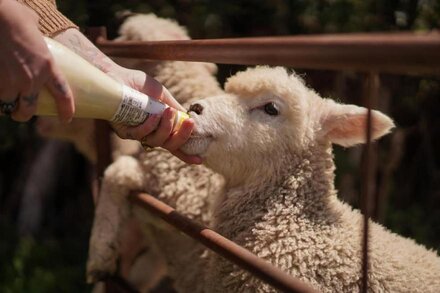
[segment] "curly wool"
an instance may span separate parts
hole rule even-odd
[[[156,41],[173,40],[189,40],[190,38],[186,29],[178,24],[175,20],[171,19],[160,18],[153,14],[134,14],[126,19],[119,29],[119,36],[116,40],[141,41],[147,41],[152,40]]]
[[[224,181],[222,177],[203,166],[187,165],[179,160],[175,160],[172,155],[165,151],[143,153],[140,159],[147,184],[143,189],[174,208],[179,212],[200,223],[208,225],[211,218],[210,209],[212,211],[213,199],[222,193]],[[139,217],[152,232],[156,243],[168,264],[168,271],[174,282],[174,287],[180,292],[203,292],[204,283],[200,279],[206,266],[206,248],[193,240],[172,229],[156,218],[150,217],[143,211],[137,210]]]
[[[106,171],[98,204],[90,243],[89,258],[87,268],[88,280],[92,282],[98,280],[100,276],[116,272],[118,239],[121,234],[120,230],[127,217],[129,208],[126,199],[131,190],[141,190],[158,198],[194,220],[209,224],[211,199],[222,192],[224,181],[222,177],[203,166],[187,165],[166,151],[159,149],[155,149],[132,157],[123,156],[113,163]],[[206,248],[191,239],[176,232],[168,225],[135,206],[134,212],[143,224],[144,233],[151,250],[163,256],[168,265],[168,273],[173,279],[174,287],[183,292],[203,292],[204,282],[200,281],[206,262]],[[205,63],[173,62],[149,63],[140,61],[131,65],[135,68],[147,71],[166,87],[180,103],[188,103],[194,99],[223,92],[214,76],[216,69],[216,65]],[[167,32],[176,31],[166,38],[171,39],[176,35],[182,36],[181,28],[172,22],[162,26],[164,20],[150,15],[139,15],[127,19],[122,32],[131,31],[124,37],[142,40],[150,40],[156,36],[144,32],[146,27],[156,30],[166,28]]]
[[[203,166],[188,165],[182,162],[164,150],[155,150],[141,155],[138,159],[131,157],[123,156],[116,161],[106,170],[104,178],[90,241],[89,258],[87,268],[89,281],[96,281],[100,276],[116,272],[118,237],[121,233],[120,229],[127,217],[129,208],[126,198],[132,190],[141,190],[154,196],[174,207],[179,212],[195,220],[208,224],[211,217],[209,213],[212,203],[211,199],[222,192],[223,184],[223,178]],[[173,279],[175,288],[182,292],[203,292],[204,283],[199,280],[203,273],[203,269],[206,265],[206,248],[187,237],[182,235],[160,220],[151,216],[142,209],[135,207],[134,212],[143,224],[143,228],[146,236],[150,236],[146,241],[164,257],[168,265],[168,273]]]
[[[361,251],[362,217],[360,213],[338,199],[334,184],[334,165],[332,149],[332,143],[351,146],[365,141],[366,109],[357,106],[338,104],[333,101],[321,98],[293,75],[281,68],[257,67],[237,74],[228,81],[229,94],[197,101],[204,109],[202,113],[193,116],[199,134],[216,138],[210,140],[209,147],[201,151],[210,167],[219,171],[226,178],[225,193],[213,209],[212,228],[293,276],[297,277],[323,292],[359,292],[361,284]],[[437,254],[414,242],[391,232],[371,221],[370,230],[370,263],[368,290],[372,292],[438,292],[440,285],[440,259]],[[276,292],[273,288],[216,255],[211,255],[207,271],[205,291],[210,292]],[[387,133],[394,125],[391,119],[378,111],[372,111],[373,122],[372,137],[377,138]],[[275,104],[279,110],[278,115],[271,115],[257,106]],[[241,173],[223,167],[226,161],[234,161],[228,166],[240,166]],[[234,123],[226,123],[221,117],[234,117]],[[297,121],[299,116],[308,123]]]
[[[258,186],[241,186],[228,190],[222,203],[214,212],[214,226],[217,231],[288,273],[310,284],[321,292],[359,292],[361,279],[361,240],[362,214],[337,199],[337,193],[333,185],[333,158],[330,146],[317,146],[304,153],[299,157],[292,157],[284,174],[276,184],[265,185],[265,177]],[[370,222],[370,261],[369,292],[437,292],[440,287],[440,260],[434,251],[429,251],[424,247],[389,231],[376,223]],[[221,258],[214,255],[208,270],[207,292],[276,292],[276,290]]]

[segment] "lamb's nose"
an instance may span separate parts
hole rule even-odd
[[[201,115],[203,111],[203,106],[201,104],[197,103],[191,105],[188,112],[195,112],[196,114]]]

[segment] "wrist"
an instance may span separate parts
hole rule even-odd
[[[120,76],[122,77],[127,75],[128,73],[129,75],[129,70],[126,68],[121,66],[116,63],[113,63],[109,68],[106,73],[111,74],[116,76]]]
[[[54,37],[55,40],[61,43],[102,71],[106,73],[114,71],[117,71],[119,66],[112,60],[104,54],[77,29],[69,29],[62,32]]]

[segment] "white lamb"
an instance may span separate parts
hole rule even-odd
[[[225,86],[227,94],[211,97],[198,102],[190,108],[197,127],[192,139],[185,146],[185,151],[190,154],[198,154],[204,157],[206,165],[226,178],[226,191],[214,209],[212,223],[215,230],[287,272],[307,282],[322,292],[359,292],[361,282],[361,253],[362,215],[338,199],[334,184],[334,166],[332,150],[333,143],[347,147],[365,142],[366,109],[352,105],[344,105],[320,97],[312,90],[307,88],[296,74],[287,74],[286,69],[262,67],[241,72],[230,78]],[[440,292],[440,259],[435,252],[391,232],[378,224],[370,223],[370,265],[368,285],[369,292]],[[275,292],[272,288],[218,256],[211,254],[205,286],[206,292]],[[394,125],[388,117],[377,111],[373,111],[372,137],[376,139],[386,134]]]

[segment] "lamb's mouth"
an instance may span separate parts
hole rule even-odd
[[[213,139],[213,135],[192,135],[188,140],[181,148],[181,149],[185,154],[192,155],[202,155],[205,153]]]

